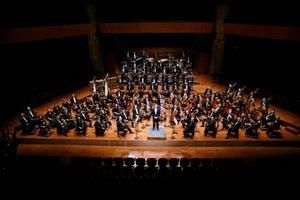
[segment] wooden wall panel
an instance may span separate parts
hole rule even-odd
[[[90,31],[90,25],[88,24],[77,24],[75,25],[68,25],[54,26],[38,27],[22,28],[18,28],[0,29],[0,44],[20,43],[25,42],[44,40],[61,38],[78,36],[87,35]]]
[[[149,34],[172,33],[184,33],[191,34],[206,33],[210,34],[213,33],[214,27],[213,23],[188,22],[178,23],[162,23],[159,22],[155,23],[106,23],[98,24],[103,34]],[[0,44],[18,43],[43,40],[88,35],[90,31],[90,24],[77,24],[75,25],[68,25],[24,28],[12,28],[0,29]],[[224,23],[224,30],[225,34],[243,36],[262,38],[278,40],[283,40],[300,41],[300,27],[288,27],[280,26],[260,25],[237,24]]]
[[[195,71],[199,73],[200,74],[208,74],[209,72],[210,58],[210,54],[205,52],[199,52],[195,54]]]
[[[228,23],[224,24],[224,30],[225,34],[253,37],[278,40],[283,40],[300,41],[300,28],[298,27],[287,27],[281,26],[261,25],[237,24],[233,24]]]
[[[144,33],[212,33],[213,31],[213,23],[196,23],[192,22],[178,23],[161,23],[157,22],[159,23],[103,23],[99,25],[102,33],[113,34],[123,34]]]

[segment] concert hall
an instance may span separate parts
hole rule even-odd
[[[187,1],[139,1],[67,0],[21,1],[11,0],[1,4],[0,37],[1,90],[0,119],[0,194],[44,197],[44,195],[74,194],[95,195],[103,198],[118,195],[131,198],[154,195],[159,199],[162,192],[168,195],[219,195],[242,194],[241,198],[261,192],[268,195],[297,193],[300,176],[300,97],[299,93],[300,39],[300,15],[299,8],[294,1],[222,0]]]

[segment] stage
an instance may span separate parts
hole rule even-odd
[[[149,152],[148,148],[153,149],[149,151],[159,152],[161,148],[167,148],[171,155],[172,151],[179,152],[178,155],[184,155],[189,151],[188,155],[198,157],[196,149],[203,148],[247,148],[251,149],[252,154],[261,154],[264,148],[267,149],[273,148],[275,152],[281,151],[287,153],[292,150],[299,151],[300,143],[300,135],[297,128],[295,133],[286,130],[286,128],[291,126],[296,127],[300,124],[300,116],[296,114],[276,106],[271,105],[271,109],[275,109],[282,121],[281,131],[283,138],[269,138],[264,130],[259,130],[259,137],[256,139],[246,137],[244,131],[241,129],[239,138],[234,138],[226,139],[226,135],[227,131],[223,131],[219,130],[215,138],[208,136],[204,136],[204,127],[201,127],[199,122],[196,128],[196,132],[193,138],[184,138],[181,124],[171,128],[166,124],[159,124],[165,131],[165,138],[162,140],[153,139],[149,140],[148,135],[148,129],[152,129],[152,121],[147,121],[143,124],[139,123],[137,129],[132,128],[133,133],[127,133],[126,136],[118,136],[116,130],[116,124],[112,122],[112,126],[106,131],[104,136],[96,136],[94,132],[94,128],[88,128],[86,136],[77,135],[74,129],[70,131],[67,136],[57,134],[56,129],[52,129],[51,136],[47,137],[41,137],[36,133],[33,135],[24,135],[19,131],[15,133],[19,144],[18,154],[23,155],[22,150],[27,149],[26,153],[30,152],[34,154],[39,154],[43,155],[47,154],[51,155],[55,150],[59,146],[66,150],[69,146],[71,148],[86,149],[83,151],[74,151],[74,156],[79,156],[83,153],[86,157],[90,149],[106,148],[106,156],[113,155],[116,148],[123,149],[122,154],[130,155],[128,148],[134,152],[136,148],[139,153],[136,155],[144,155],[144,152]],[[75,93],[79,98],[83,98],[89,95],[89,88],[85,87],[71,93],[56,98],[52,101],[48,103],[35,108],[38,114],[46,113],[47,108],[51,107],[56,103],[61,103],[62,98],[69,99],[72,93]],[[220,90],[224,90],[225,86],[213,80],[210,76],[203,75],[199,75],[195,77],[200,81],[200,85],[194,85],[193,89],[198,92],[203,92],[206,87],[211,87],[213,91]],[[37,147],[45,151],[30,151],[28,149]],[[10,121],[11,124],[17,124],[17,117]],[[241,156],[247,156],[240,152]],[[46,146],[49,151],[45,150]],[[238,152],[231,152],[235,154]],[[215,157],[219,155],[214,154]],[[12,129],[12,125],[9,127]]]

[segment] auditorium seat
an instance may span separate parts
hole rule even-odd
[[[180,163],[180,165],[184,168],[186,168],[190,166],[190,160],[186,158],[181,158]]]
[[[113,162],[115,167],[122,168],[123,166],[123,158],[113,158]]]
[[[189,161],[191,162],[191,167],[196,168],[200,167],[201,160],[198,158],[193,158]]]
[[[158,176],[163,179],[165,179],[169,177],[170,173],[170,171],[168,167],[167,168],[168,163],[168,159],[164,158],[159,158],[158,161],[158,165],[159,167],[158,172]]]
[[[113,159],[111,158],[103,158],[102,167],[102,172],[103,178],[107,180],[112,180],[110,179],[114,178],[113,162]]]
[[[176,179],[180,178],[182,174],[181,175],[182,171],[181,166],[179,164],[179,159],[177,158],[171,158],[169,161],[169,165],[171,169],[170,168],[171,172],[170,170],[171,175],[170,173],[171,178],[176,180]]]
[[[157,169],[156,163],[157,165],[157,160],[154,158],[148,158],[147,161],[147,167],[145,171],[146,178],[149,180],[153,180],[157,179],[158,174],[157,173],[158,167]]]
[[[133,177],[134,173],[133,171],[134,161],[136,161],[132,158],[124,158],[125,165],[124,168],[124,177],[128,179],[134,178]]]
[[[179,159],[177,158],[170,158],[169,162],[169,166],[172,168],[175,168],[179,166]]]
[[[201,162],[202,160],[198,158],[193,158],[190,160],[191,166],[191,168],[189,169],[195,178],[199,178],[199,177],[201,178],[202,176],[202,172],[203,174],[201,166],[202,163]]]
[[[135,176],[138,178],[143,178],[145,174],[145,166],[146,162],[144,158],[137,158],[136,161],[136,166],[134,170]]]
[[[180,161],[180,165],[182,166],[182,174],[184,179],[189,179],[193,178],[194,175],[193,172],[190,162],[190,160],[186,158],[182,158]]]
[[[147,164],[148,168],[155,168],[157,163],[157,160],[154,158],[148,158],[147,160]]]

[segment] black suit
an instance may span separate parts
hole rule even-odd
[[[157,130],[159,130],[159,123],[160,117],[159,119],[160,115],[160,110],[159,108],[156,108],[152,109],[153,124],[153,128],[154,130],[156,126]]]

